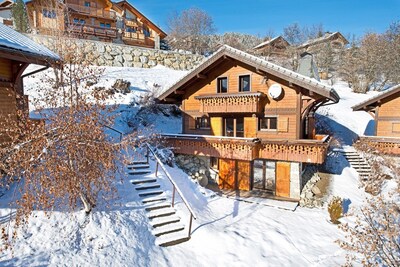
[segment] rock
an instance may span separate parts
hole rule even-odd
[[[312,192],[307,192],[306,194],[306,198],[309,199],[313,198],[313,196],[314,196]]]
[[[198,171],[199,171],[200,174],[206,174],[207,169],[203,167],[200,167]]]
[[[121,66],[124,61],[122,56],[121,55],[117,55],[115,58],[115,61],[121,63]]]
[[[198,179],[198,181],[200,185],[200,186],[205,187],[208,185],[208,179],[203,173]]]
[[[133,57],[129,54],[123,54],[122,58],[126,61],[132,61],[133,59]]]
[[[321,195],[321,190],[317,187],[319,186],[314,185],[311,190],[312,192],[313,193],[318,196]]]
[[[145,56],[140,56],[140,62],[144,64],[148,62],[148,58]]]
[[[104,53],[103,56],[104,59],[109,60],[113,60],[113,57],[108,53]]]

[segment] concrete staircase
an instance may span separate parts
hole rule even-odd
[[[356,170],[359,174],[360,179],[363,181],[369,180],[368,179],[371,173],[371,168],[367,161],[353,148],[354,149],[345,149],[340,151],[350,164],[350,166]]]
[[[163,190],[161,185],[155,175],[148,175],[144,177],[145,174],[151,174],[150,166],[147,161],[142,161],[140,162],[133,162],[127,166],[128,174],[133,176],[137,176],[137,178],[132,179],[131,182],[134,186],[136,191],[139,196],[146,211],[149,222],[152,227],[152,233],[156,238],[156,244],[163,247],[175,245],[189,240],[188,230],[186,229],[185,225],[181,223],[181,218],[176,213],[175,208],[171,206],[171,202]]]

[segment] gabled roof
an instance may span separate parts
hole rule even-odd
[[[161,38],[165,38],[167,35],[164,31],[155,24],[132,5],[127,1],[125,0],[122,1],[113,3],[116,5],[121,8],[124,5],[128,5],[134,12],[137,15],[145,19],[145,21],[149,23],[151,27],[157,29],[155,30],[159,32]]]
[[[12,0],[2,0],[4,1],[0,1],[0,9],[2,9],[11,8],[14,3]]]
[[[286,39],[285,39],[281,36],[277,36],[267,41],[263,42],[253,48],[256,49],[260,49],[265,47],[269,45],[273,45],[275,43],[280,41],[281,42],[285,44],[285,46],[289,46],[290,45]]]
[[[38,44],[29,38],[5,25],[0,23],[0,50],[1,56],[8,57],[17,57],[23,62],[39,64],[46,65],[51,62],[56,62],[62,60],[59,56],[47,48],[43,46]],[[36,62],[32,62],[33,59]]]
[[[378,102],[387,98],[399,92],[400,92],[400,84],[395,86],[394,86],[382,92],[377,95],[362,102],[352,107],[353,111],[358,111],[366,109],[368,109],[368,107],[375,107],[378,103]]]
[[[313,39],[311,39],[302,44],[298,46],[299,49],[304,48],[306,48],[310,46],[316,45],[320,43],[327,42],[325,41],[332,40],[338,38],[342,39],[345,45],[349,43],[347,39],[339,32],[329,33],[330,32],[324,34],[324,36]]]
[[[323,84],[314,79],[307,77],[285,68],[279,66],[255,56],[249,54],[226,45],[224,45],[216,52],[213,55],[206,59],[192,71],[172,86],[157,98],[160,100],[164,100],[180,88],[193,79],[196,79],[198,75],[201,75],[201,72],[205,70],[221,59],[231,58],[242,62],[255,68],[302,87],[327,98],[336,103],[338,102],[340,98],[334,89]]]

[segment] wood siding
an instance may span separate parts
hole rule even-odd
[[[0,144],[1,144],[9,140],[9,139],[4,133],[7,127],[7,123],[11,120],[16,120],[17,118],[16,100],[14,91],[10,88],[0,87]]]
[[[400,91],[398,93],[391,96],[384,100],[380,105],[378,114],[376,118],[376,136],[395,137],[400,137],[399,125],[400,123]]]
[[[12,61],[7,59],[1,58],[0,59],[0,80],[5,81],[11,81],[13,75],[12,74]]]

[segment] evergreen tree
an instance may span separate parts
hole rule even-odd
[[[12,8],[12,15],[14,22],[15,29],[20,32],[26,33],[28,30],[28,19],[25,4],[23,0],[16,0]]]

